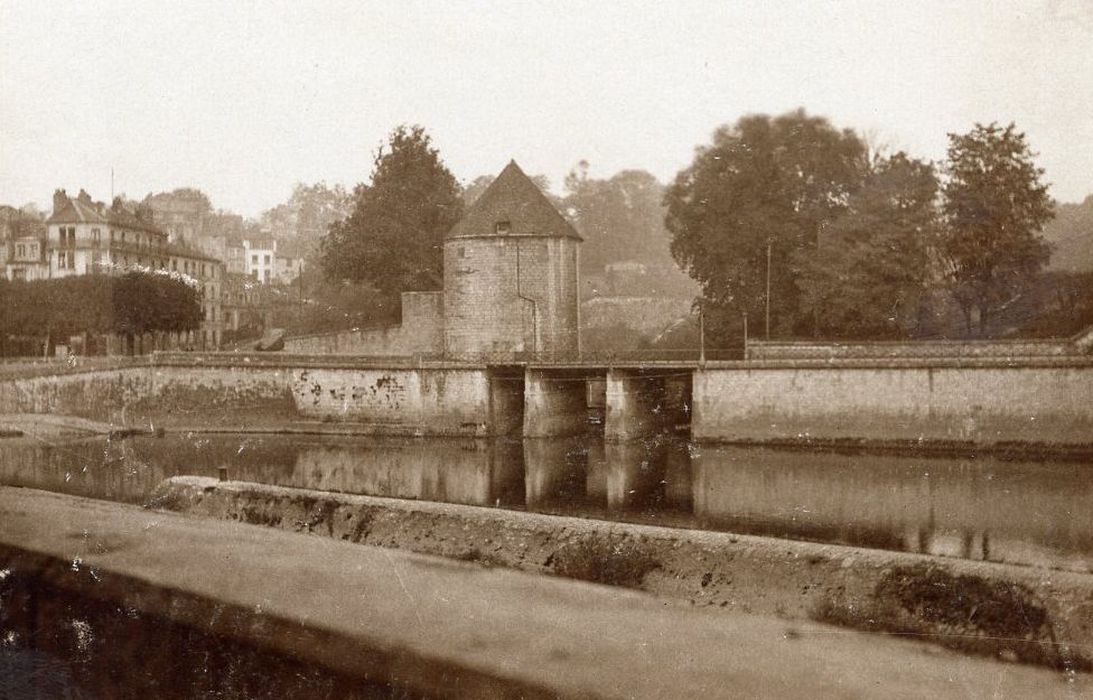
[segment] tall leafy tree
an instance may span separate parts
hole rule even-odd
[[[867,146],[851,130],[838,130],[825,119],[798,110],[776,117],[754,114],[715,131],[712,144],[698,148],[692,165],[679,173],[664,197],[668,208],[665,223],[672,236],[671,250],[676,260],[701,284],[708,329],[723,340],[738,331],[740,314],[748,311],[754,320],[762,317],[766,295],[767,246],[771,259],[771,300],[773,332],[784,334],[810,330],[810,318],[800,310],[800,290],[796,287],[798,251],[815,248],[821,226],[843,213],[853,192],[860,188],[867,170]]]
[[[949,179],[944,188],[945,229],[939,241],[938,251],[944,264],[953,297],[962,310],[968,332],[977,321],[979,334],[985,333],[993,313],[1028,288],[1050,257],[1050,247],[1040,234],[1042,228],[1053,216],[1053,202],[1025,138],[1012,123],[1004,127],[992,122],[988,125],[977,124],[967,134],[949,134],[947,161]]]
[[[565,211],[576,224],[585,240],[581,250],[582,265],[587,272],[603,272],[604,265],[624,260],[635,260],[649,264],[664,262],[668,254],[668,236],[664,226],[663,187],[652,174],[639,170],[625,170],[606,180],[588,178],[588,162],[583,161],[565,179],[566,196],[564,203]]]
[[[443,163],[422,126],[400,126],[391,133],[387,144],[376,153],[370,186],[357,186],[353,210],[348,217],[331,225],[321,244],[321,264],[328,278],[354,282],[368,282],[385,294],[394,295],[404,291],[440,289],[442,285],[442,247],[444,236],[462,214],[463,202],[459,184]]]
[[[861,189],[851,195],[845,211],[824,228],[816,250],[799,256],[802,310],[814,318],[817,333],[826,337],[867,339],[905,336],[916,328],[930,282],[930,249],[937,231],[937,201],[939,185],[932,166],[900,152],[888,158],[876,158]]]

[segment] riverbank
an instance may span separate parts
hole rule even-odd
[[[895,358],[692,363],[646,362],[489,365],[479,363],[285,354],[157,353],[140,364],[94,367],[52,374],[0,376],[0,411],[80,416],[124,426],[250,430],[303,421],[345,423],[389,435],[561,437],[587,431],[589,406],[603,407],[602,433],[610,440],[646,437],[667,426],[686,424],[698,441],[778,445],[892,448],[945,452],[983,450],[1029,454],[1093,451],[1093,409],[1086,398],[1093,389],[1093,357]]]
[[[1093,645],[1093,575],[733,534],[609,522],[450,504],[370,497],[189,477],[175,477],[161,484],[152,502],[156,508],[325,536],[332,539],[405,550],[543,574],[554,574],[638,589],[691,606],[779,616],[794,621],[819,620],[886,633],[909,634],[966,651],[1072,670],[1090,670],[1088,651]]]
[[[429,696],[674,698],[679,697],[1015,697],[1079,697],[1093,690],[1088,677],[963,656],[887,636],[841,631],[829,626],[763,616],[682,609],[652,596],[553,577],[540,576],[240,524],[21,489],[0,488],[0,565],[9,584],[43,579],[67,595],[100,602],[120,616],[136,612],[244,641],[342,675]],[[40,625],[66,609],[44,604],[36,615]],[[163,666],[154,646],[142,650],[142,665]],[[85,620],[80,629],[92,643],[102,631]]]
[[[275,413],[256,412],[230,415],[207,414],[200,421],[180,415],[164,422],[131,419],[124,422],[104,422],[69,415],[40,413],[0,413],[0,438],[52,439],[96,435],[112,435],[116,437],[163,434],[222,435],[226,434],[361,437],[387,436],[404,437],[424,437],[418,431],[395,431],[383,424],[348,421],[306,420]],[[1093,461],[1093,444],[1030,442],[981,443],[955,440],[883,440],[847,438],[829,439],[802,436],[794,439],[694,440],[697,445],[754,447],[822,453],[963,457],[990,456],[1005,460],[1051,459],[1058,461]]]

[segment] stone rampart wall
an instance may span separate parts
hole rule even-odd
[[[788,363],[754,367],[744,363],[698,371],[694,374],[692,435],[703,440],[765,440],[852,439],[904,441],[954,441],[978,443],[1025,442],[1087,445],[1093,441],[1093,362],[1046,362],[1009,366],[999,362],[916,366],[908,361],[857,365],[796,367]]]
[[[354,421],[383,428],[383,432],[440,435],[486,435],[490,429],[490,378],[486,369],[427,368],[383,369],[293,369],[291,382],[293,398],[301,416],[309,419]]]
[[[1007,358],[1018,360],[1031,357],[1068,356],[1082,354],[1083,350],[1073,339],[1022,339],[1016,340],[920,341],[864,342],[756,341],[749,341],[747,348],[747,360],[837,359],[888,358]]]
[[[439,292],[408,292],[402,294],[402,324],[384,327],[298,336],[285,338],[285,351],[291,353],[384,356],[438,355],[443,351],[443,294]]]

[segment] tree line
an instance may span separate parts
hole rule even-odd
[[[714,326],[724,335],[738,327],[744,314],[764,325],[769,302],[772,335],[779,337],[882,338],[911,336],[922,323],[934,291],[944,290],[962,311],[967,333],[984,332],[996,311],[1029,288],[1051,254],[1039,231],[1053,215],[1053,204],[1025,137],[1012,125],[977,125],[966,134],[950,134],[946,162],[936,166],[903,153],[872,153],[858,133],[834,128],[828,121],[800,110],[776,117],[752,115],[715,131],[712,144],[699,148],[691,166],[677,175],[666,196],[673,255],[702,284],[702,305]]]
[[[202,313],[198,291],[187,283],[169,274],[134,272],[121,275],[84,275],[24,282],[0,280],[0,339],[45,337],[50,344],[83,334],[118,334],[131,338],[151,332],[180,332],[194,330],[200,326]]]
[[[902,152],[880,152],[853,130],[836,128],[826,119],[798,110],[777,116],[751,115],[716,130],[711,143],[698,147],[693,161],[666,188],[643,171],[625,171],[608,180],[591,180],[584,162],[566,178],[564,197],[546,193],[586,238],[581,261],[593,270],[622,256],[651,260],[670,246],[671,257],[701,288],[697,304],[716,343],[739,337],[745,314],[762,333],[769,313],[771,337],[894,338],[915,336],[936,310],[942,293],[960,310],[967,334],[985,333],[997,312],[1028,291],[1049,259],[1050,247],[1039,234],[1055,209],[1025,136],[1014,125],[978,124],[966,134],[950,134],[946,161],[932,164]],[[461,189],[423,128],[401,126],[375,155],[371,180],[355,188],[350,215],[332,224],[321,242],[319,261],[328,280],[369,285],[391,299],[401,291],[439,289],[442,284],[442,245],[445,234],[493,178],[483,175]]]

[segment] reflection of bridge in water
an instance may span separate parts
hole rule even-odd
[[[693,444],[669,438],[616,442],[595,438],[496,440],[219,435],[200,437],[141,438],[112,443],[96,440],[47,445],[10,441],[0,444],[0,481],[111,500],[143,502],[162,479],[179,474],[215,475],[218,466],[227,465],[232,478],[294,487],[520,509],[561,514],[784,537],[1084,571],[1093,570],[1093,518],[1088,509],[1093,487],[1086,478],[1090,464],[861,454],[854,455]]]

